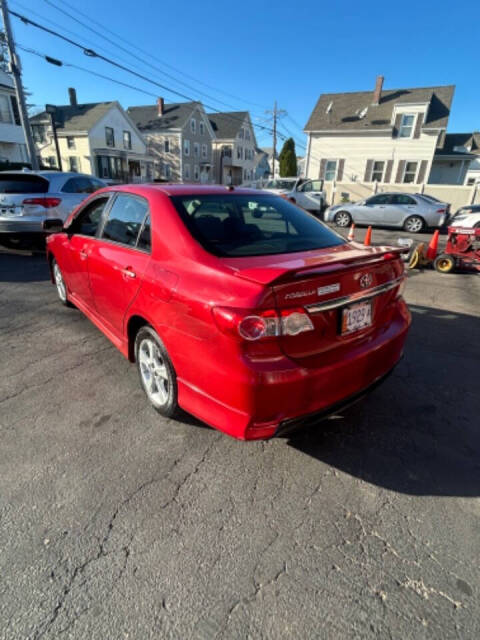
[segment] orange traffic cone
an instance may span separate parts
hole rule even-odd
[[[348,235],[348,239],[349,241],[353,241],[354,239],[354,233],[355,225],[353,222],[352,224],[349,231]]]
[[[434,260],[437,254],[439,238],[439,230],[437,229],[434,233],[428,247],[426,254],[427,259],[432,260]]]
[[[366,246],[370,246],[371,244],[372,227],[370,226],[369,226],[366,233],[364,241],[364,245]]]

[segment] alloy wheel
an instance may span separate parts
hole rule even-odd
[[[335,218],[335,222],[338,227],[347,227],[350,225],[351,217],[347,212],[340,212],[336,214]]]
[[[67,301],[66,287],[64,282],[63,277],[58,264],[54,260],[53,267],[53,273],[58,295],[61,301],[64,303]]]
[[[405,222],[405,230],[412,233],[419,233],[423,228],[423,220],[419,217],[415,216],[410,218]]]
[[[152,338],[143,338],[140,343],[138,350],[138,361],[143,385],[150,400],[154,406],[161,407],[167,404],[170,394],[171,385],[169,373],[159,348]]]

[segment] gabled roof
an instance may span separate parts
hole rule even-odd
[[[158,105],[135,106],[127,108],[127,113],[136,125],[141,131],[163,131],[171,129],[181,129],[187,122],[192,113],[197,106],[202,106],[200,102],[194,101],[190,102],[165,104],[162,117],[158,115]]]
[[[219,139],[235,139],[246,118],[250,119],[248,111],[240,111],[238,112],[227,112],[208,114],[209,119],[213,130],[218,140]]]
[[[56,126],[59,131],[89,131],[98,121],[112,106],[118,104],[113,101],[108,102],[88,103],[74,105],[62,105],[56,107],[55,120]],[[30,118],[31,124],[38,124],[46,122],[50,122],[50,114],[44,111]]]
[[[455,147],[465,147],[468,153],[468,149],[470,146],[471,153],[480,154],[480,132],[471,132],[469,133],[454,133],[446,134],[444,144],[442,150],[447,153],[455,151]]]
[[[336,130],[341,131],[381,130],[390,128],[394,106],[416,103],[429,103],[428,116],[422,128],[446,128],[455,87],[454,85],[444,86],[383,90],[378,106],[373,104],[373,91],[322,94],[319,99],[305,127],[306,131]],[[368,108],[363,118],[359,117],[366,108]],[[331,110],[326,113],[331,102]]]

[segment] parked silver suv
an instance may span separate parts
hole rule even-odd
[[[379,193],[364,200],[354,203],[346,203],[329,207],[325,212],[325,221],[333,222],[340,227],[349,227],[351,223],[390,227],[400,227],[411,233],[418,233],[428,227],[442,227],[448,220],[449,204],[440,202],[426,195],[402,193]]]
[[[43,221],[48,218],[60,218],[63,222],[72,210],[82,202],[88,195],[101,188],[107,186],[104,182],[90,175],[71,172],[45,171],[25,171],[0,171],[0,242],[7,240],[17,240],[43,233]]]

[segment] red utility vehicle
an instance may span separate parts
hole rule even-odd
[[[327,414],[365,393],[388,374],[400,359],[411,317],[402,296],[405,274],[399,248],[370,247],[348,242],[317,219],[285,199],[269,193],[243,189],[193,185],[126,185],[100,190],[79,207],[47,241],[47,255],[60,300],[81,309],[131,361],[137,363],[141,383],[152,405],[163,415],[173,416],[179,406],[212,426],[240,439],[259,439],[277,435],[301,418]],[[47,227],[53,232],[60,221],[48,222]]]
[[[456,268],[472,268],[480,270],[480,228],[458,227],[452,226],[448,228],[448,237],[446,247],[442,254],[438,255],[435,259],[434,264],[435,269],[441,273],[450,273]]]

